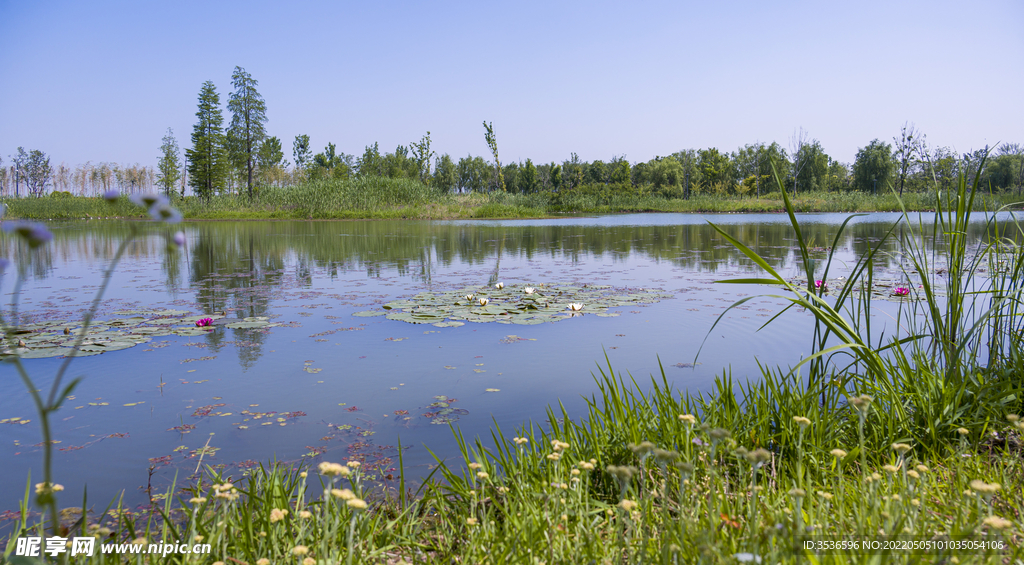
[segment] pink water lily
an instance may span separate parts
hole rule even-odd
[[[823,290],[827,289],[827,282],[823,280],[816,280],[815,282],[815,286],[817,289],[821,289]]]
[[[894,295],[899,296],[905,296],[909,295],[909,288],[903,287],[896,287],[893,292]]]
[[[213,319],[208,317],[207,318],[203,318],[196,321],[195,324],[198,327],[206,327],[212,325],[213,321]]]

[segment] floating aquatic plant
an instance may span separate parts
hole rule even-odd
[[[561,320],[577,315],[582,308],[601,317],[619,316],[608,309],[654,303],[674,296],[656,289],[625,289],[602,285],[571,285],[549,284],[532,286],[509,285],[499,289],[487,286],[466,288],[443,292],[431,291],[421,293],[411,298],[392,301],[383,305],[384,311],[363,311],[352,314],[361,317],[384,315],[389,319],[416,324],[431,324],[437,327],[456,327],[468,322],[492,322],[525,325],[532,325]]]

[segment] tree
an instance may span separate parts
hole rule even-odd
[[[260,145],[257,152],[257,162],[260,178],[265,182],[272,178],[279,178],[280,169],[284,160],[284,156],[280,139],[275,136],[266,137]]]
[[[483,125],[485,129],[485,139],[491,151],[494,158],[494,186],[504,192],[505,186],[503,174],[498,155],[498,150],[492,125],[484,120]]]
[[[457,178],[456,165],[448,154],[443,154],[436,162],[434,177],[434,186],[446,192],[451,192],[456,188],[457,182]]]
[[[333,178],[347,178],[349,175],[352,157],[343,153],[337,153],[335,144],[329,142],[324,151],[314,156],[313,161],[312,173],[315,177],[320,178],[325,176]]]
[[[536,167],[528,157],[520,172],[519,184],[522,192],[527,193],[536,191],[538,184],[538,172]]]
[[[186,150],[188,165],[187,169],[191,186],[196,194],[207,201],[216,193],[223,189],[227,172],[227,158],[224,145],[223,118],[218,95],[214,85],[210,80],[203,83],[200,93],[197,115],[198,120],[191,135],[192,149]]]
[[[892,158],[891,146],[875,138],[867,147],[858,150],[853,168],[854,186],[857,190],[877,192],[877,185],[881,184],[884,190],[886,183],[891,183],[894,166]]]
[[[550,170],[550,182],[552,189],[557,192],[561,186],[563,180],[562,173],[562,169],[561,165],[556,164],[552,163]]]
[[[609,165],[610,173],[609,175],[611,183],[619,185],[627,185],[630,183],[631,175],[631,168],[628,161],[623,157],[614,157]]]
[[[160,148],[161,156],[158,166],[158,173],[157,178],[159,183],[165,194],[169,197],[174,189],[177,182],[181,176],[180,165],[180,150],[171,128],[168,128],[162,140],[162,144]]]
[[[897,184],[900,196],[902,197],[905,181],[911,169],[914,165],[917,157],[920,153],[923,146],[923,137],[915,128],[913,123],[908,124],[906,122],[901,129],[901,133],[899,137],[894,137],[895,151],[894,158],[896,162],[897,172]]]
[[[430,133],[428,130],[425,136],[423,136],[419,142],[411,144],[412,153],[417,166],[419,181],[426,183],[429,181],[430,169],[430,160],[434,154],[430,149],[431,142],[430,137]]]
[[[22,165],[22,177],[25,181],[28,192],[32,195],[37,197],[42,196],[50,182],[53,173],[53,169],[50,164],[50,159],[45,153],[39,150],[33,150],[26,154],[20,146],[18,150]]]
[[[372,176],[383,176],[384,165],[382,156],[379,151],[378,141],[372,146],[366,146],[363,155],[358,161],[357,167],[358,173],[361,177]]]
[[[236,66],[232,75],[232,84],[235,90],[229,97],[228,106],[233,115],[228,133],[236,163],[244,165],[247,176],[247,187],[249,199],[253,198],[253,173],[256,163],[256,156],[259,145],[266,136],[264,124],[267,122],[265,102],[256,89],[258,82],[241,67]]]
[[[25,171],[28,159],[28,153],[26,153],[23,147],[18,147],[17,152],[12,158],[13,165],[12,170],[14,175],[15,185],[15,197],[20,197],[20,186],[25,178]]]
[[[309,162],[312,156],[312,152],[310,146],[310,139],[308,135],[297,135],[293,143],[293,155],[296,168],[300,169],[304,169]]]
[[[800,167],[795,176],[796,180],[795,186],[801,187],[806,191],[821,190],[825,188],[829,170],[829,156],[825,154],[818,140],[802,143],[795,157],[795,162],[800,163]]]

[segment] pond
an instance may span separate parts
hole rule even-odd
[[[130,244],[111,281],[87,352],[72,362],[70,374],[84,379],[54,418],[56,482],[66,486],[65,503],[78,498],[86,484],[91,502],[102,507],[122,492],[128,507],[145,502],[147,485],[162,493],[175,479],[180,486],[201,465],[219,466],[234,478],[267,461],[363,460],[370,467],[394,474],[400,440],[408,478],[424,478],[436,460],[457,454],[450,425],[487,440],[495,423],[511,436],[520,425],[545,422],[547,406],[563,404],[570,416],[583,414],[584,398],[597,391],[593,374],[607,362],[645,383],[662,369],[673,387],[695,393],[710,389],[715,376],[729,370],[738,381],[759,377],[757,363],[790,366],[809,350],[811,317],[791,311],[759,333],[758,329],[786,304],[779,298],[759,297],[732,311],[708,334],[717,317],[738,298],[779,292],[764,286],[714,284],[718,281],[756,272],[754,265],[713,230],[709,218],[752,247],[782,273],[797,279],[802,273],[787,216],[767,214],[696,215],[634,214],[527,221],[209,222],[183,224],[187,246],[168,255],[164,238],[154,231]],[[53,224],[54,240],[27,263],[9,235],[0,241],[0,257],[20,257],[28,278],[18,296],[24,323],[38,324],[25,348],[40,351],[68,345],[117,248],[133,227],[116,221]],[[0,364],[0,510],[16,508],[30,473],[34,483],[41,475],[38,421],[26,391],[9,363]],[[873,214],[857,218],[837,246],[835,276],[847,268],[899,219],[896,214]],[[799,218],[821,259],[846,215],[810,213]],[[29,373],[45,388],[61,361],[60,357],[24,358]],[[878,263],[880,285],[888,289],[900,282],[896,256],[886,254]],[[2,281],[6,320],[10,318],[14,267]],[[895,302],[876,303],[882,322],[895,311]],[[212,317],[211,326],[195,328],[197,317]]]

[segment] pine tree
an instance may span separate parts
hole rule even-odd
[[[158,166],[158,181],[165,194],[169,197],[181,176],[180,165],[179,148],[171,128],[168,128],[166,134],[162,139],[161,152],[161,156]]]
[[[214,85],[210,80],[203,83],[199,97],[199,105],[196,115],[199,120],[195,126],[191,137],[193,148],[187,151],[189,182],[196,194],[204,199],[209,200],[213,194],[223,189],[227,170],[227,164],[223,126],[223,118],[218,95]]]
[[[242,68],[237,65],[232,75],[232,84],[235,90],[229,97],[228,107],[232,113],[231,125],[228,131],[229,144],[232,151],[232,159],[238,167],[244,169],[247,179],[247,187],[249,198],[253,198],[253,172],[256,165],[258,149],[266,134],[264,125],[267,121],[265,103],[261,95],[256,91],[257,81]]]

